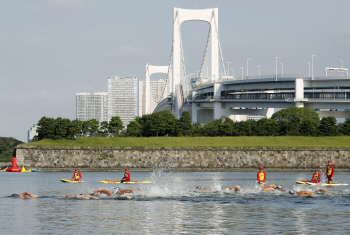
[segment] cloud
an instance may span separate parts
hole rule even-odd
[[[51,2],[55,5],[59,7],[69,9],[78,8],[95,7],[97,6],[97,3],[95,2],[83,0],[52,0]]]
[[[109,57],[130,57],[128,58],[137,57],[144,57],[149,55],[150,53],[151,52],[147,49],[139,47],[134,47],[123,45],[116,50],[118,51],[110,51],[106,53],[106,56]]]

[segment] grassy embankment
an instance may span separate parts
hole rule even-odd
[[[140,138],[79,138],[75,140],[50,140],[48,139],[27,144],[25,145],[66,146],[80,146],[103,147],[271,147],[290,148],[294,147],[299,148],[350,148],[350,137],[346,136],[341,137],[162,137]]]

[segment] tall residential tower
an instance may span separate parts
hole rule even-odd
[[[137,116],[137,77],[127,77],[123,78],[116,76],[114,77],[109,77],[108,80],[108,120],[115,116],[119,116],[123,122],[123,125],[126,126]]]

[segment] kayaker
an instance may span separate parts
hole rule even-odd
[[[81,181],[83,179],[80,172],[78,168],[76,168],[72,178],[70,179],[73,181]]]
[[[259,169],[261,171],[257,173],[257,179],[256,183],[263,184],[268,184],[268,181],[266,179],[266,174],[263,170],[263,169],[262,165]]]
[[[321,174],[320,174],[318,169],[316,169],[314,174],[313,174],[312,178],[310,182],[313,183],[319,183],[321,180]]]
[[[122,184],[124,182],[129,182],[130,180],[130,172],[129,174],[127,167],[125,170],[124,176],[121,180]]]
[[[327,184],[338,184],[335,182],[333,182],[334,170],[334,166],[332,164],[332,160],[327,161],[329,162],[327,166],[326,171]]]

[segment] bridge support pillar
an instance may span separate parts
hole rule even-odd
[[[295,106],[298,107],[304,107],[304,102],[303,104],[304,96],[304,82],[302,78],[297,78],[295,81],[295,100],[294,98]]]
[[[192,103],[192,123],[194,123],[198,122],[197,113],[197,112],[200,108],[197,103]]]
[[[271,116],[272,116],[274,112],[274,108],[269,108],[267,109],[266,118],[271,118]]]
[[[214,107],[213,105],[214,111],[213,116],[214,120],[219,119],[220,119],[222,115],[221,100],[221,93],[223,85],[220,83],[214,83]]]

